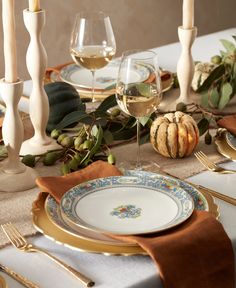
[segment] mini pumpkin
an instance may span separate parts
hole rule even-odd
[[[197,145],[199,141],[199,131],[197,125],[195,121],[191,116],[179,111],[173,113],[169,113],[154,120],[151,126],[150,133],[150,139],[153,146],[156,151],[162,155],[166,157],[175,158],[181,158],[190,155],[193,151]]]

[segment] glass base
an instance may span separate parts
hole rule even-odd
[[[123,161],[125,162],[118,163],[117,167],[123,172],[126,170],[135,170],[142,171],[153,172],[157,173],[160,172],[160,167],[156,162],[150,161],[142,161],[140,162],[140,166],[137,166],[137,162],[135,161]]]

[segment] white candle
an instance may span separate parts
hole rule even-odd
[[[40,10],[40,0],[29,0],[29,11],[34,12],[36,12]]]
[[[183,0],[183,28],[186,29],[190,29],[194,27],[194,0]]]
[[[5,71],[5,81],[8,82],[13,83],[18,81],[17,70],[16,44],[15,31],[14,5],[14,0],[2,0],[2,19],[3,23],[4,45],[4,49]]]

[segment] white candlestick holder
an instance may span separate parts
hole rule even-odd
[[[192,103],[193,102],[191,98],[190,93],[191,85],[194,73],[194,63],[191,52],[191,48],[197,34],[197,29],[198,28],[194,27],[191,29],[186,29],[182,27],[179,27],[178,30],[179,39],[182,46],[182,50],[177,66],[177,75],[179,83],[180,89],[180,95],[178,99],[176,100],[176,104],[182,102],[186,104]]]
[[[0,89],[2,97],[6,105],[6,110],[3,123],[2,131],[4,144],[6,148],[8,153],[8,157],[1,167],[0,172],[0,192],[12,192],[23,191],[32,188],[36,186],[35,181],[37,175],[33,169],[26,166],[20,161],[19,153],[20,149],[23,139],[23,125],[18,110],[18,105],[23,89],[23,82],[19,81],[15,83],[9,83],[4,81],[4,79],[0,79]]]
[[[45,91],[43,82],[47,64],[47,55],[41,40],[41,31],[45,24],[45,11],[41,10],[36,12],[32,12],[27,9],[23,11],[24,23],[30,35],[30,43],[27,51],[26,60],[27,68],[32,79],[33,84],[32,91],[30,96],[29,111],[31,121],[34,128],[34,136],[31,138],[23,142],[21,147],[20,154],[23,155],[28,154],[39,155],[51,150],[59,149],[62,147],[54,140],[46,135],[46,128],[49,116],[49,102]]]

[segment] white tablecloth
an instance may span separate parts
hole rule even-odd
[[[134,256],[130,257],[112,256],[107,256],[78,252],[57,244],[42,236],[38,236],[30,239],[34,243],[45,248],[71,265],[92,278],[96,283],[96,287],[105,288],[111,287],[114,288],[150,288],[154,287],[158,288],[162,287],[157,270],[151,259],[145,256]],[[68,287],[73,288],[83,287],[80,283],[65,271],[53,263],[43,256],[38,254],[31,254],[23,253],[10,246],[0,250],[0,262],[12,268],[16,271],[26,276],[37,283],[43,288],[47,288],[51,287],[62,288]],[[196,40],[193,49],[193,55],[195,60],[202,60],[207,61],[212,55],[217,54],[222,47],[218,39],[230,39],[230,35],[236,35],[236,28],[234,28],[206,36],[200,37]],[[189,178],[192,182],[200,184],[236,198],[236,175],[218,175],[211,172],[204,172]],[[236,250],[236,207],[222,201],[216,200],[220,207],[220,219],[233,244],[235,252]],[[180,45],[177,43],[155,49],[158,51],[160,66],[173,71],[175,70],[180,51]],[[10,288],[22,287],[20,284],[4,275]],[[236,169],[236,163],[232,162],[225,164],[229,168]]]

